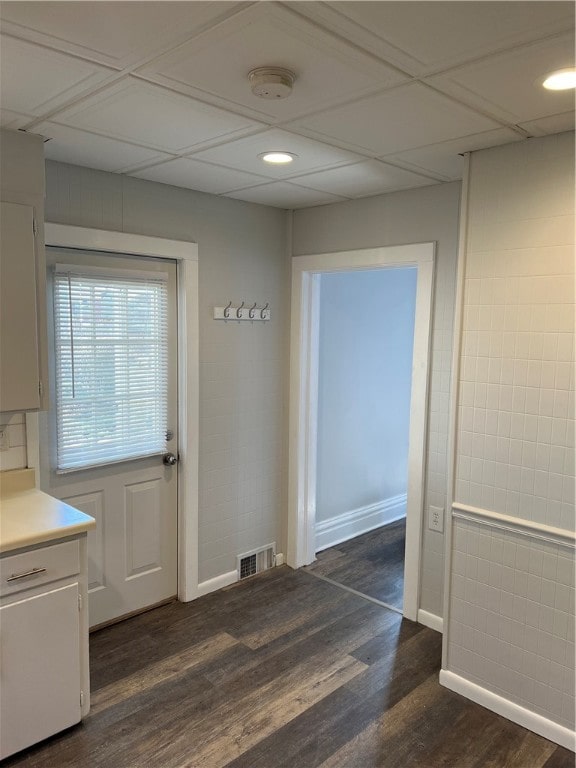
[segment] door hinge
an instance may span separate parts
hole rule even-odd
[[[82,596],[80,593],[78,596],[78,608],[80,612],[82,611],[83,603]]]
[[[33,222],[33,235],[36,236],[37,236],[38,232],[38,227],[36,219],[34,217]]]
[[[83,707],[84,705],[84,693],[81,689],[80,694],[80,706]]]
[[[40,397],[42,397],[44,393],[43,381],[39,380],[38,385],[38,392]]]

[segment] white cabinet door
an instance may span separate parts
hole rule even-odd
[[[0,607],[0,759],[31,745],[80,721],[81,717],[80,694],[79,585],[75,583]]]
[[[37,325],[36,262],[33,222],[33,210],[32,206],[1,202],[0,251],[0,411],[38,409],[40,405]]]

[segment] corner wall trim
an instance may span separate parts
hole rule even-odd
[[[199,597],[210,593],[235,583],[238,579],[238,574],[237,570],[234,570],[205,581],[198,584],[198,591],[197,596]]]
[[[440,633],[443,633],[443,619],[442,617],[419,608],[417,618],[418,623]]]
[[[442,669],[440,673],[440,684],[447,688],[504,717],[572,751],[576,751],[576,736],[575,732],[482,687],[452,672]]]
[[[403,493],[341,514],[328,520],[317,522],[315,527],[316,541],[316,552],[325,549],[357,536],[406,517],[407,494]]]

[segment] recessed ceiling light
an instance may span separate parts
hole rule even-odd
[[[543,81],[543,87],[550,90],[565,90],[573,88],[576,88],[576,69],[572,68],[568,69],[564,69],[555,71],[546,76]]]
[[[295,154],[283,151],[273,151],[269,152],[263,153],[258,156],[264,161],[271,164],[287,164],[292,162],[297,156]]]

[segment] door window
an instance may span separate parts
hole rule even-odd
[[[67,472],[161,453],[166,450],[168,398],[167,363],[168,349],[167,282],[160,273],[130,274],[126,272],[57,265],[54,274],[54,300],[57,448],[57,472]]]

